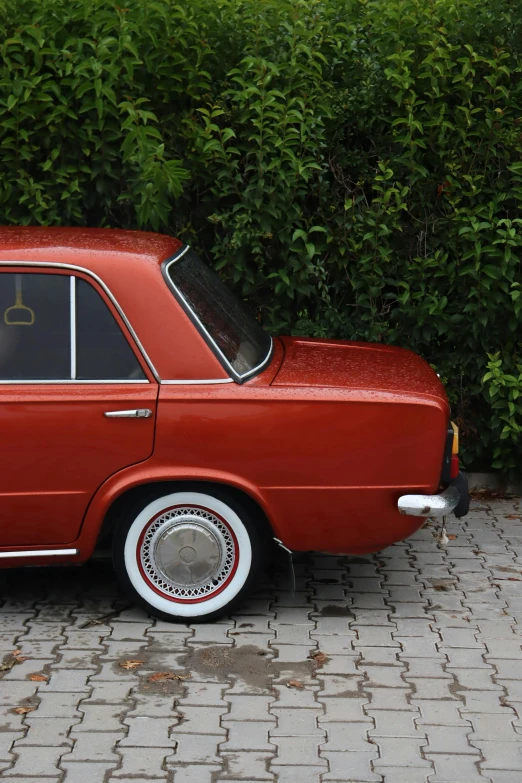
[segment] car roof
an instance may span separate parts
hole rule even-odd
[[[56,227],[1,227],[0,232],[0,266],[15,266],[19,263],[46,266],[63,266],[93,275],[107,287],[120,306],[152,362],[159,377],[163,379],[228,379],[227,373],[181,307],[164,281],[161,269],[162,262],[176,254],[183,244],[180,240],[162,234],[114,229],[66,228]]]
[[[118,255],[123,259],[140,257],[145,260],[160,263],[177,252],[183,243],[179,240],[169,236],[150,232],[103,228],[19,226],[0,227],[0,260],[21,260],[30,257],[41,259],[44,254],[50,262],[75,263],[80,255],[82,266],[90,267],[89,259],[92,259],[94,269],[101,256],[111,255],[111,260],[117,260]]]

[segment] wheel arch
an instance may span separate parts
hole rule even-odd
[[[107,508],[98,531],[96,544],[110,537],[118,524],[141,500],[145,503],[162,494],[167,494],[188,489],[214,495],[225,502],[229,501],[245,509],[258,525],[261,534],[267,539],[272,538],[274,534],[272,523],[266,510],[261,503],[244,489],[224,481],[208,479],[177,478],[173,479],[149,480],[126,489],[116,496]]]

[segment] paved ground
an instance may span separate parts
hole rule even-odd
[[[433,527],[427,527],[409,540],[374,556],[351,558],[306,555],[297,561],[295,595],[283,558],[236,615],[217,624],[187,627],[155,622],[129,605],[116,586],[108,562],[95,562],[84,568],[3,572],[1,586],[0,644],[4,658],[0,697],[0,777],[6,781],[83,783],[161,781],[177,783],[209,783],[217,781],[278,781],[282,783],[326,783],[330,781],[385,781],[389,783],[522,783],[522,517],[518,500],[475,503],[468,520],[453,525],[447,549],[438,548]]]

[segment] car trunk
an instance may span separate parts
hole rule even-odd
[[[377,344],[284,337],[282,341],[284,348],[284,359],[271,385],[277,386],[298,387],[324,387],[418,395],[434,397],[447,403],[447,397],[443,386],[436,374],[424,360],[413,352],[399,348]]]

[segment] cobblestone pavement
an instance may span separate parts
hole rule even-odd
[[[0,777],[6,781],[80,783],[166,781],[173,783],[214,783],[220,781],[310,783],[385,781],[389,783],[522,783],[522,516],[517,499],[476,503],[467,520],[452,523],[448,547],[438,547],[434,527],[427,526],[411,539],[372,556],[356,558],[309,555],[297,557],[295,595],[284,558],[279,561],[235,615],[216,624],[185,626],[156,622],[132,606],[118,590],[108,561],[95,561],[83,568],[4,571],[1,577],[0,643],[4,660],[0,690]]]

